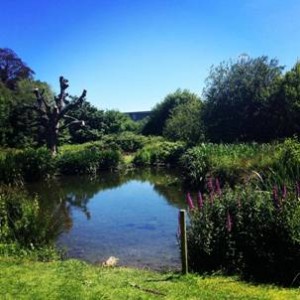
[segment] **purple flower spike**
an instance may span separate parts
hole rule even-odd
[[[296,182],[296,196],[299,201],[300,193],[300,186],[299,182]]]
[[[213,179],[210,177],[207,182],[207,186],[210,193],[214,193],[214,190]]]
[[[188,205],[191,210],[195,209],[194,208],[193,200],[192,199],[190,193],[187,193],[186,200]]]
[[[222,192],[220,187],[220,183],[218,179],[218,177],[215,181],[216,191],[219,197],[220,195],[221,197]]]
[[[240,198],[238,196],[237,201],[237,205],[240,210],[242,206]]]
[[[232,228],[232,219],[230,214],[228,210],[226,220],[226,228],[228,232],[231,232]]]
[[[282,200],[285,200],[287,196],[287,190],[286,185],[283,186],[282,195]]]
[[[273,188],[273,202],[276,209],[280,208],[279,207],[279,201],[278,192],[278,188],[279,187],[275,186]]]
[[[197,199],[198,206],[199,210],[202,209],[204,204],[203,199],[201,192],[198,192]]]

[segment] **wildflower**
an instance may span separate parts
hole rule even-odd
[[[231,232],[232,228],[232,219],[230,214],[228,210],[226,220],[226,228],[228,232]]]
[[[207,182],[207,187],[209,191],[210,200],[211,204],[213,204],[214,198],[214,190],[213,179],[210,177]]]
[[[210,193],[214,193],[214,190],[213,179],[210,177],[207,182],[207,187]]]
[[[278,192],[278,188],[279,187],[275,186],[273,188],[273,201],[275,208],[276,208],[278,209],[280,205],[279,201]]]
[[[282,200],[285,200],[287,196],[287,190],[286,185],[283,186],[282,195]]]
[[[300,187],[299,182],[296,182],[296,196],[299,201],[300,195]]]
[[[191,197],[190,193],[187,193],[186,200],[188,205],[191,210],[195,208],[194,207],[193,201]]]
[[[239,196],[237,199],[237,205],[240,210],[242,206],[241,201]]]
[[[202,209],[202,208],[204,204],[202,195],[200,191],[199,190],[197,197],[197,201],[199,210]]]
[[[219,196],[221,196],[222,192],[221,193],[220,183],[218,179],[218,178],[215,180],[216,192],[218,195]]]

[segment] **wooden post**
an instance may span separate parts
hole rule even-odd
[[[181,209],[180,212],[180,228],[181,246],[181,252],[182,270],[182,274],[187,274],[188,272],[188,267],[187,250],[187,246],[186,227],[186,211],[183,209]]]

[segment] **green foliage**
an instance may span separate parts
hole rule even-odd
[[[273,125],[273,129],[276,137],[280,138],[285,137],[290,137],[295,134],[300,134],[300,123],[299,121],[300,111],[300,64],[298,60],[293,68],[285,73],[282,79],[279,84],[280,86],[279,90],[275,97],[273,97],[271,105],[271,109]]]
[[[104,112],[91,105],[89,102],[85,101],[82,106],[76,109],[69,112],[68,115],[75,118],[79,120],[83,120],[85,122],[85,126],[79,129],[75,127],[69,127],[70,141],[75,144],[88,142],[97,140],[101,138],[105,130]]]
[[[55,171],[55,159],[51,155],[50,150],[43,148],[34,149],[28,148],[23,151],[17,153],[15,157],[17,165],[21,171],[22,178],[26,181],[35,181],[44,178],[46,178],[53,175]]]
[[[83,149],[78,151],[66,151],[59,155],[57,159],[57,163],[60,173],[68,175],[73,174],[96,174],[99,170],[104,169],[113,169],[117,168],[121,161],[121,154],[116,150],[102,150],[95,146],[91,146],[93,147]]]
[[[41,218],[41,213],[39,207],[39,203],[37,198],[30,198],[25,191],[19,188],[9,186],[1,185],[0,190],[0,243],[9,244],[15,244],[17,248],[18,246],[33,250],[36,247],[44,246],[49,244],[53,241],[50,238],[54,236],[48,234],[49,229],[48,218]]]
[[[33,148],[28,148],[21,151],[9,150],[4,153],[0,157],[0,181],[7,183],[13,183],[25,181],[34,181],[49,177],[53,175],[55,171],[55,161],[52,157],[50,151],[44,148],[32,149]]]
[[[1,145],[12,147],[23,148],[29,146],[33,146],[42,145],[44,142],[44,133],[40,131],[36,123],[37,114],[31,109],[25,107],[33,104],[35,100],[35,96],[32,92],[34,88],[39,88],[40,90],[44,90],[45,95],[53,95],[49,85],[43,82],[25,79],[17,82],[15,89],[12,91],[5,90],[0,86],[0,113],[1,115],[1,110],[4,111],[4,119],[1,121],[5,127],[1,128],[0,131],[2,138]]]
[[[165,126],[163,131],[163,135],[167,138],[174,141],[180,140],[186,142],[190,144],[196,144],[204,140],[204,131],[201,112],[202,110],[202,103],[196,98],[192,98],[191,100],[185,103],[180,104],[173,109],[170,116],[166,121]]]
[[[258,141],[266,141],[274,138],[274,123],[271,117],[274,112],[271,99],[278,91],[282,67],[278,66],[278,61],[274,59],[270,60],[265,56],[253,59],[248,57],[242,58],[235,62],[223,63],[216,67],[213,67],[207,80],[207,85],[205,91],[205,107],[203,115],[207,133],[207,138],[213,142]]]
[[[179,89],[174,93],[167,95],[163,101],[155,106],[151,113],[147,122],[141,132],[146,135],[162,135],[165,125],[167,120],[171,115],[172,110],[179,105],[186,103],[190,101],[200,101],[197,95],[189,92],[188,90],[182,91]]]
[[[187,150],[180,159],[180,165],[182,166],[184,179],[192,185],[197,186],[201,186],[203,183],[208,173],[211,169],[211,160],[209,151],[210,149],[204,144],[200,145]]]
[[[134,158],[133,163],[140,166],[145,165],[145,166],[154,165],[170,165],[174,166],[178,164],[179,159],[185,150],[185,144],[180,142],[171,142],[161,141],[163,142],[158,142],[147,145],[137,152]]]
[[[149,140],[150,139],[142,135],[135,134],[132,132],[125,132],[118,134],[106,135],[103,137],[102,142],[106,147],[117,147],[123,151],[126,152],[135,152],[145,146],[146,144]]]
[[[126,131],[135,131],[138,127],[137,123],[131,120],[130,117],[116,110],[107,110],[104,115],[104,121],[105,125],[104,132],[105,134],[109,134],[120,133]]]
[[[278,159],[279,155],[279,147],[275,144],[258,144],[254,143],[250,144],[216,144],[208,143],[197,146],[186,151],[186,152],[181,159],[181,165],[183,169],[183,174],[185,181],[197,187],[201,187],[206,177],[213,176],[217,177],[233,186],[237,183],[242,182],[246,182],[253,179],[259,179],[260,176],[266,177],[274,174],[270,170]]]
[[[16,86],[17,82],[23,79],[31,79],[34,73],[34,71],[29,68],[17,55],[13,50],[6,48],[0,48],[0,82],[4,84],[8,89],[14,90]]]
[[[290,285],[300,283],[296,281],[293,282],[300,270],[300,204],[299,199],[292,188],[286,193],[280,189],[277,193],[265,192],[253,187],[242,186],[235,190],[228,190],[222,191],[215,188],[210,188],[210,193],[205,198],[203,207],[190,210],[190,223],[188,230],[189,265],[193,271],[201,272],[210,272],[221,270],[227,273],[233,273],[237,272],[249,279],[272,282]]]
[[[283,184],[290,184],[294,182],[300,178],[300,144],[297,138],[296,137],[287,139],[282,143],[278,144],[276,148],[276,157],[273,162],[270,166],[270,172],[265,176],[264,185],[269,186],[276,184],[282,185]]]
[[[280,145],[280,151],[281,149],[280,155],[280,159],[282,163],[286,164],[288,168],[292,168],[300,164],[300,145],[299,141],[295,138],[290,138],[283,141],[285,142]]]
[[[7,141],[7,137],[10,133],[11,129],[9,126],[9,116],[12,98],[12,91],[11,91],[7,88],[6,88],[4,84],[0,82],[0,145],[6,145]]]
[[[89,102],[85,102],[81,107],[75,110],[70,112],[69,115],[80,120],[85,121],[85,126],[79,129],[74,127],[69,127],[70,139],[71,143],[83,143],[91,141],[96,141],[102,139],[103,135],[115,134],[119,134],[126,131],[136,131],[139,126],[136,122],[132,121],[128,116],[118,111],[112,110],[103,111],[98,109],[90,104]]]

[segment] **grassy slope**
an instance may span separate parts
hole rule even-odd
[[[195,275],[182,276],[171,274],[162,274],[148,271],[125,268],[104,268],[92,266],[79,261],[72,260],[61,262],[53,262],[47,263],[19,261],[4,259],[0,259],[0,299],[123,299],[244,299],[300,299],[300,291],[296,289],[282,289],[269,286],[255,286],[238,281],[231,277],[210,277],[202,278]]]

